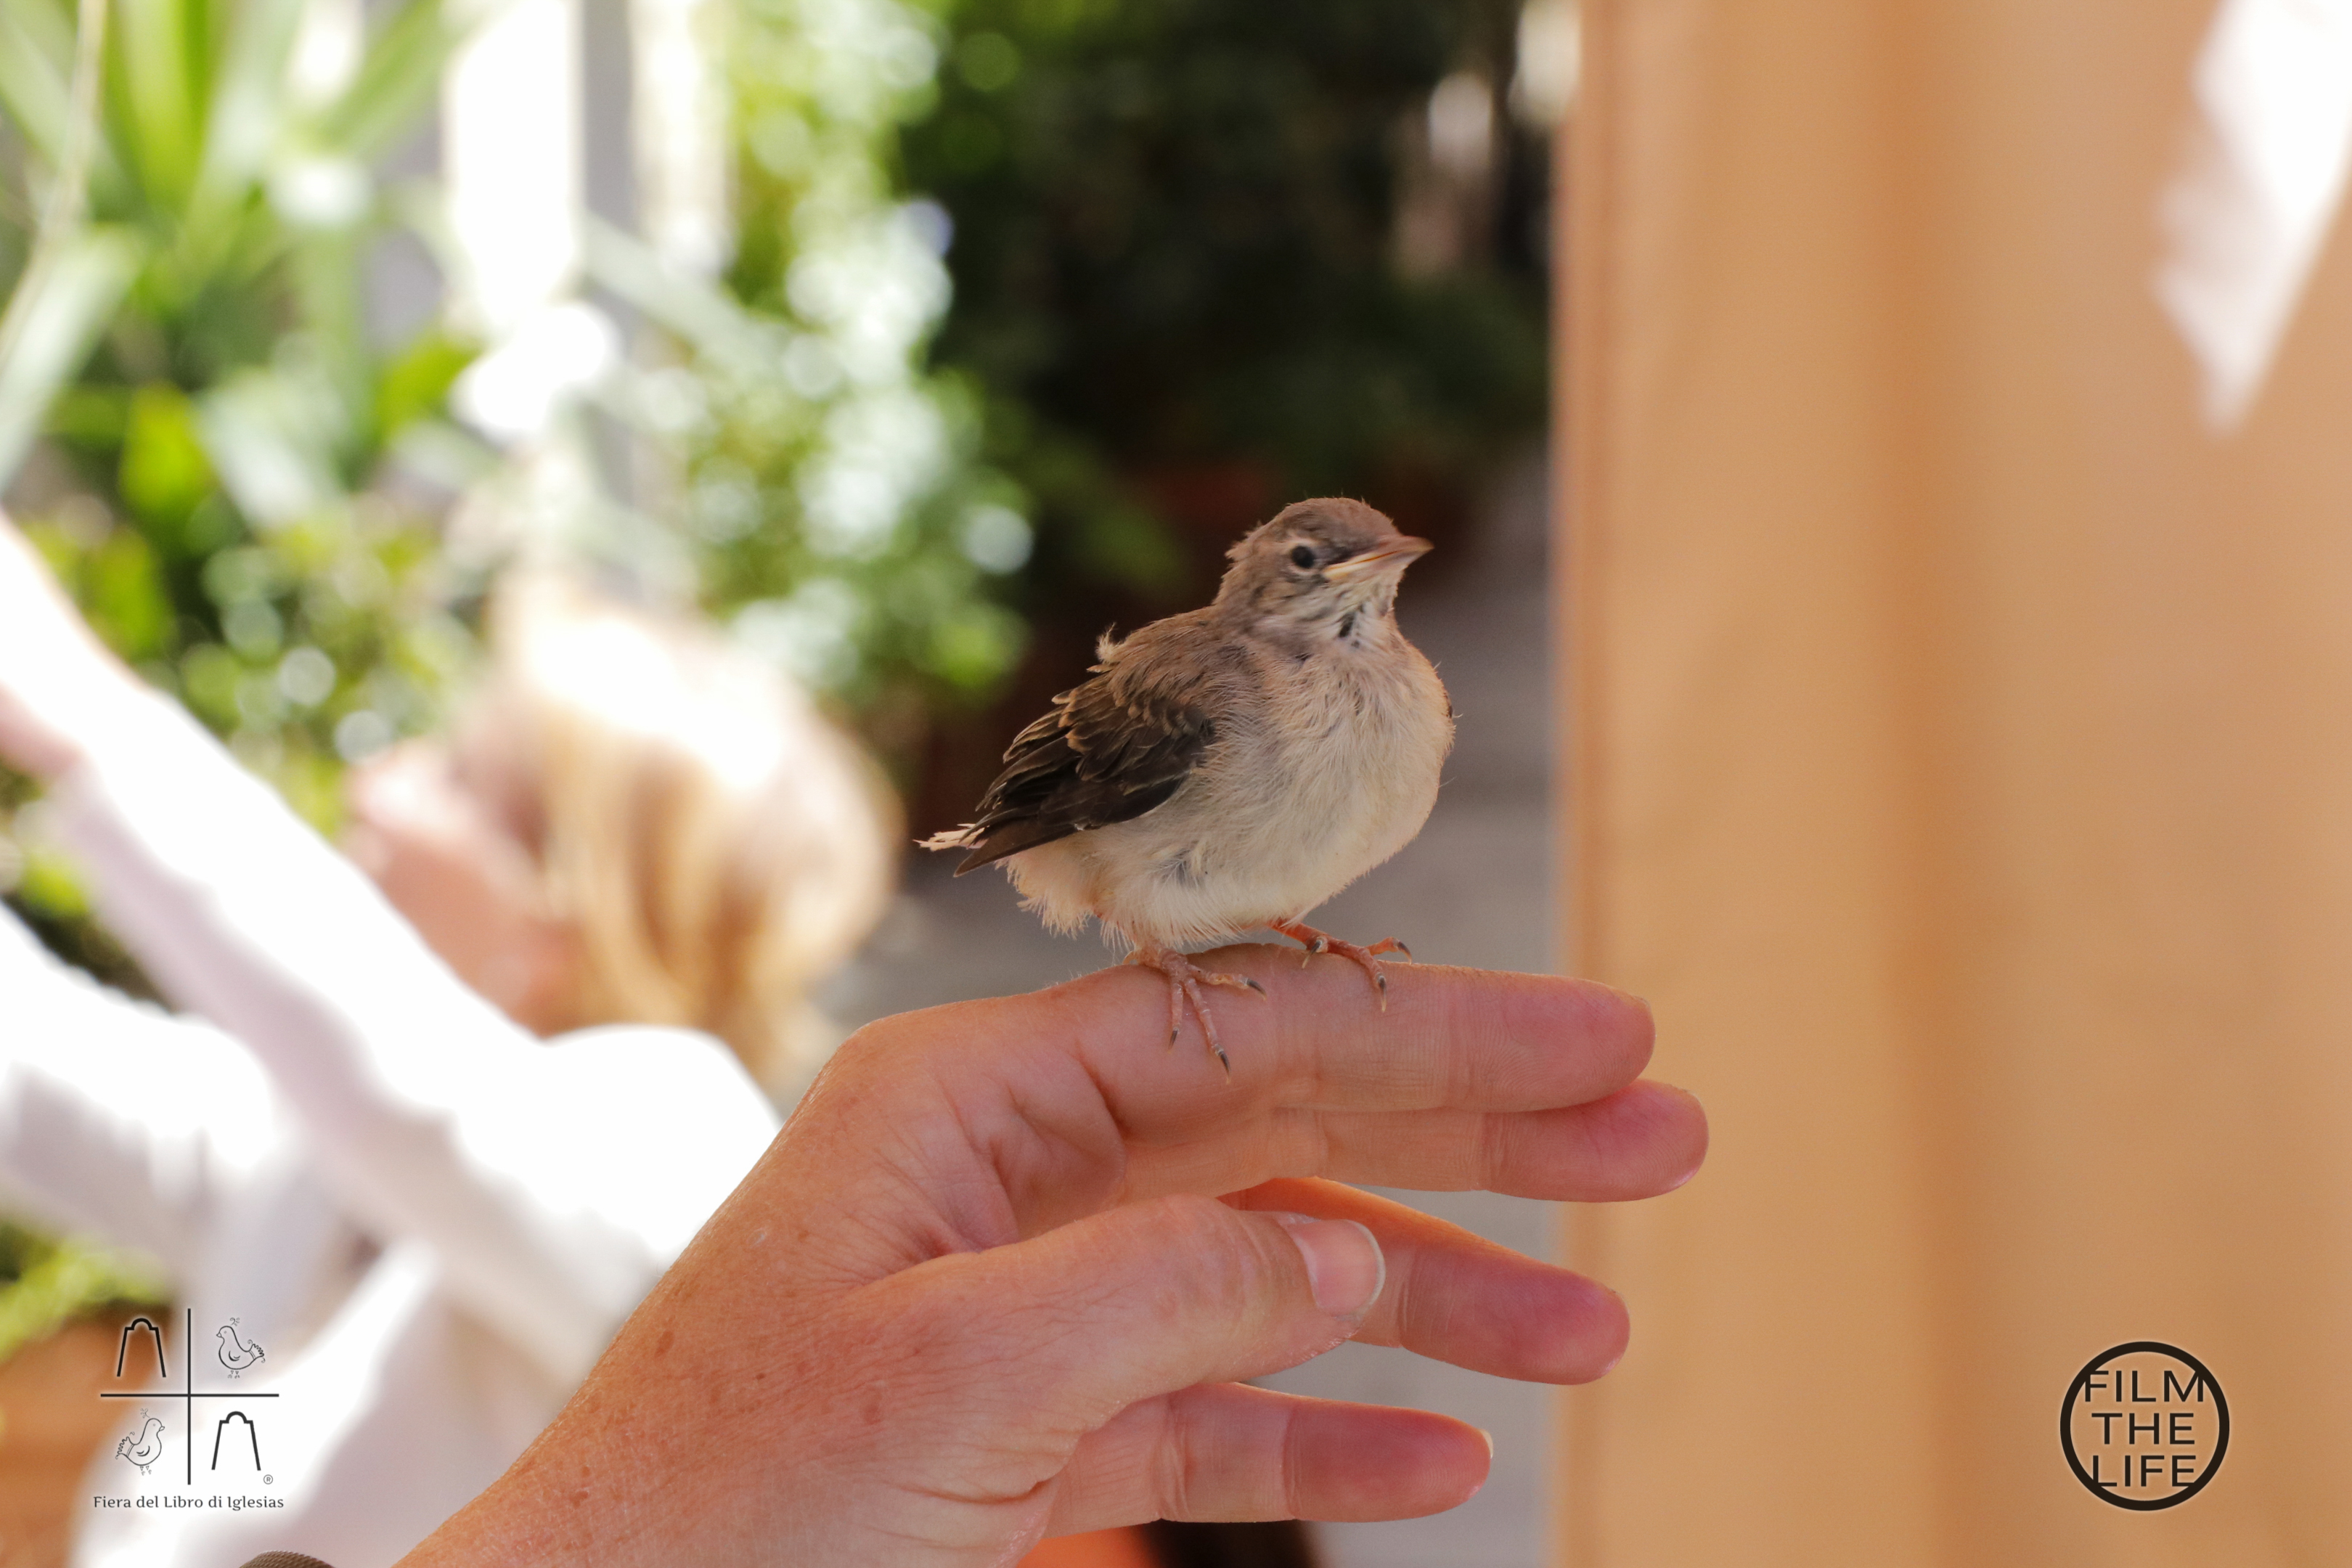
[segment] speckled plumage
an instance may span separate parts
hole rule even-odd
[[[1297,502],[1242,540],[1213,604],[1154,623],[1120,642],[1105,637],[1091,679],[1062,696],[1014,741],[972,824],[927,843],[969,850],[959,872],[1002,860],[1029,906],[1061,931],[1097,918],[1187,992],[1215,1049],[1214,1028],[1191,984],[1225,981],[1193,969],[1174,950],[1268,925],[1357,959],[1386,988],[1371,951],[1333,942],[1300,924],[1304,915],[1411,841],[1431,812],[1453,730],[1447,699],[1433,667],[1395,626],[1393,599],[1403,567],[1427,549],[1362,502],[1327,499]]]

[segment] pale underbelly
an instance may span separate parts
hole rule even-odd
[[[1240,808],[1207,791],[1195,800],[1173,799],[1160,812],[1085,836],[1097,913],[1135,934],[1171,943],[1205,940],[1303,915],[1397,852],[1417,832],[1434,800],[1435,778],[1426,782],[1386,780],[1383,787],[1335,798],[1324,792],[1302,791],[1252,820]]]

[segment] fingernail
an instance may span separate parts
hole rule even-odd
[[[1492,1434],[1485,1429],[1475,1429],[1485,1443],[1489,1458],[1493,1458],[1495,1451],[1495,1443]]]
[[[1366,1226],[1352,1221],[1321,1219],[1301,1215],[1277,1214],[1271,1216],[1282,1224],[1302,1255],[1308,1274],[1314,1300],[1318,1309],[1335,1317],[1351,1320],[1361,1315],[1376,1300],[1385,1282],[1385,1260],[1376,1239]]]
[[[1704,1166],[1706,1151],[1703,1146],[1699,1159],[1687,1170],[1676,1178],[1666,1190],[1670,1192],[1678,1189],[1695,1177]],[[1706,1112],[1703,1103],[1696,1095],[1685,1089],[1678,1089],[1678,1092],[1682,1094],[1697,1112],[1704,1126],[1706,1119]]]

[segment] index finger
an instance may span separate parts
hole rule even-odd
[[[778,1143],[804,1191],[872,1178],[876,1193],[833,1206],[871,1215],[918,1192],[910,1223],[860,1240],[847,1273],[858,1276],[956,1247],[998,1246],[1137,1197],[1180,1191],[1220,1195],[1279,1176],[1324,1176],[1394,1186],[1476,1186],[1550,1198],[1623,1198],[1664,1191],[1685,1175],[1705,1145],[1704,1121],[1687,1098],[1635,1081],[1651,1051],[1652,1029],[1645,1004],[1594,983],[1547,976],[1403,965],[1393,968],[1386,1012],[1356,965],[1265,948],[1233,948],[1202,957],[1202,965],[1255,978],[1267,994],[1219,990],[1211,998],[1234,1069],[1229,1080],[1192,1026],[1171,1048],[1164,978],[1138,967],[1115,968],[1030,995],[954,1005],[869,1026],[835,1058]]]
[[[1028,997],[1017,1013],[994,1016],[1026,1037],[988,1051],[989,1068],[1023,1131],[991,1143],[998,1173],[1029,1224],[1054,1223],[1065,1203],[1131,1199],[1174,1191],[1227,1193],[1276,1176],[1318,1176],[1423,1189],[1475,1187],[1556,1199],[1624,1198],[1664,1190],[1684,1177],[1704,1146],[1703,1119],[1684,1095],[1636,1082],[1654,1039],[1646,1004],[1592,982],[1475,970],[1397,967],[1385,1012],[1355,964],[1329,959],[1302,968],[1286,950],[1235,947],[1203,956],[1202,965],[1257,979],[1266,994],[1219,990],[1211,998],[1234,1069],[1229,1080],[1191,1024],[1171,1048],[1165,1037],[1165,980],[1138,967],[1108,971]],[[1070,1177],[1089,1165],[1104,1183],[1081,1198]]]
[[[1196,957],[1203,969],[1245,976],[1264,987],[1265,996],[1219,987],[1206,993],[1233,1068],[1230,1081],[1211,1058],[1191,1013],[1172,1049],[1162,1032],[1167,982],[1155,971],[1131,965],[1098,972],[1038,994],[1060,1025],[1064,1047],[1078,1052],[1129,1134],[1186,1133],[1234,1116],[1237,1108],[1387,1111],[1427,1110],[1521,1111],[1558,1109],[1598,1100],[1633,1082],[1650,1059],[1655,1033],[1645,1002],[1595,982],[1547,975],[1391,963],[1385,1010],[1360,968],[1329,956],[1301,965],[1287,950],[1243,945]]]

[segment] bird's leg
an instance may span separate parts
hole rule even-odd
[[[1146,947],[1130,953],[1124,962],[1157,967],[1169,981],[1169,1045],[1172,1049],[1181,1031],[1184,1009],[1188,1002],[1199,1020],[1206,1042],[1229,1080],[1232,1075],[1229,1058],[1221,1045],[1215,1026],[1200,989],[1202,984],[1250,990],[1264,998],[1267,994],[1260,984],[1246,976],[1207,971],[1193,965],[1186,955],[1170,948]]]
[[[1385,939],[1368,947],[1349,942],[1297,921],[1269,922],[1269,929],[1303,943],[1307,950],[1302,960],[1302,968],[1315,955],[1328,952],[1346,957],[1363,968],[1375,984],[1381,1010],[1386,1011],[1387,984],[1382,965],[1378,961],[1378,955],[1390,952],[1401,953],[1410,962],[1412,956],[1406,945],[1394,938]]]

